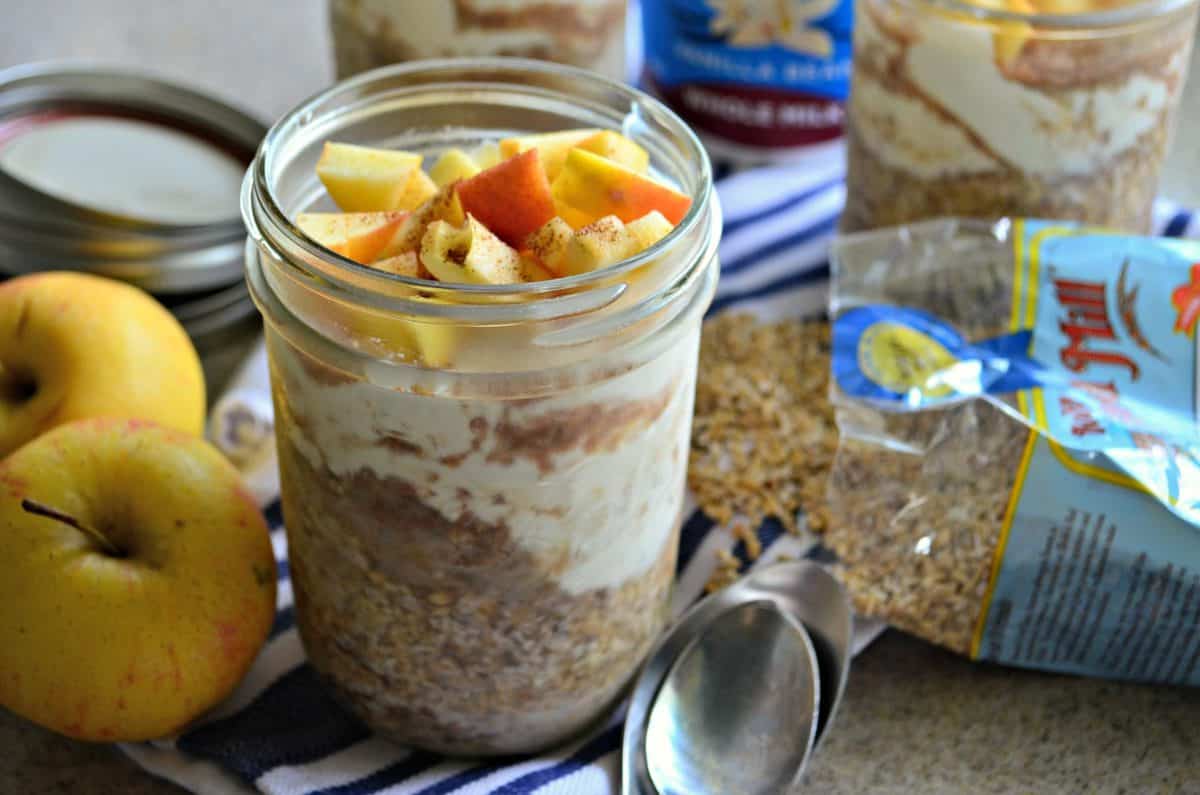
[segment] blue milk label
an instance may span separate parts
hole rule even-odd
[[[848,94],[851,70],[852,0],[642,0],[646,82],[697,129],[745,146],[781,150],[839,138],[843,124],[843,104]]]

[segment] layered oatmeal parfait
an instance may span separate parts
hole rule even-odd
[[[852,231],[947,215],[983,217],[1023,216],[1073,220],[1143,232],[1147,231],[1192,45],[1198,2],[1189,0],[860,0],[856,9],[854,74],[848,110],[848,200],[842,229]]]
[[[419,59],[445,57],[512,56],[545,60],[586,68],[619,80],[625,78],[627,0],[330,0],[329,10],[337,74],[343,78],[380,66]]]
[[[459,755],[525,753],[562,741],[596,721],[616,702],[663,625],[677,555],[701,319],[715,287],[720,220],[704,150],[678,117],[642,93],[575,69],[495,58],[391,67],[338,84],[274,126],[247,178],[243,205],[253,244],[248,251],[248,281],[266,319],[283,493],[298,624],[310,661],[341,699],[373,728],[402,743]]]

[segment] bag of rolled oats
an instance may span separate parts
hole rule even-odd
[[[858,610],[975,659],[1062,672],[1200,686],[1200,443],[1196,327],[1200,317],[1200,241],[1140,238],[1049,222],[942,220],[845,237],[834,245],[832,391],[841,438],[829,485],[830,508],[825,541],[838,555]]]

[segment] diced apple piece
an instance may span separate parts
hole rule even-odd
[[[368,212],[407,209],[400,204],[415,171],[419,171],[422,159],[421,155],[407,152],[326,142],[316,167],[317,175],[338,207],[347,212]]]
[[[399,205],[396,209],[414,210],[427,201],[438,192],[438,187],[428,175],[418,168],[414,171],[399,200]]]
[[[631,222],[657,209],[671,224],[678,224],[686,214],[691,204],[690,198],[668,187],[619,164],[588,151],[576,148],[569,152],[562,171],[554,182],[552,191],[557,212],[569,223],[577,227],[608,215],[615,215],[624,222]]]
[[[454,183],[442,189],[410,214],[396,230],[382,250],[376,255],[376,259],[387,259],[406,252],[416,252],[420,250],[422,239],[429,224],[439,220],[446,221],[453,225],[460,225],[465,219]]]
[[[459,180],[469,179],[479,173],[481,169],[475,160],[469,154],[458,148],[452,148],[443,153],[429,171],[429,175],[435,184],[440,188]]]
[[[421,363],[430,368],[445,368],[453,362],[461,332],[459,327],[450,324],[433,322],[423,322],[416,320],[405,320],[408,332],[420,356]]]
[[[434,322],[425,323],[414,319],[370,312],[359,312],[346,318],[343,325],[347,332],[362,343],[365,349],[374,353],[388,353],[435,368],[447,367],[452,363],[457,350],[460,329],[453,325]]]
[[[420,258],[422,263],[438,280],[449,283],[510,284],[522,282],[520,255],[472,215],[468,215],[466,225],[455,227],[443,221],[435,221],[430,224],[422,240]]]
[[[417,252],[408,251],[386,259],[378,260],[370,263],[371,268],[385,272],[413,278],[421,278],[422,269]]]
[[[457,190],[464,212],[473,215],[498,237],[513,246],[519,246],[527,237],[555,215],[550,186],[536,150],[529,150],[504,161],[458,184]]]
[[[586,139],[578,144],[578,148],[588,151],[620,164],[640,174],[646,174],[649,167],[649,154],[645,149],[630,139],[614,131],[604,130]]]
[[[349,213],[300,213],[296,219],[297,227],[316,242],[349,259],[365,264],[376,258],[410,214],[408,212],[391,212]]]
[[[501,162],[505,158],[501,153],[499,146],[493,142],[478,145],[470,154],[471,157],[475,162],[479,170],[484,170],[493,167]]]
[[[627,224],[626,229],[633,236],[637,243],[637,252],[648,249],[672,231],[674,227],[660,212],[654,211]]]
[[[1026,45],[1035,35],[1034,30],[1027,22],[1015,21],[999,21],[994,24],[992,35],[995,61],[1003,68],[1009,66],[1021,53]],[[1030,0],[981,0],[980,5],[1004,12],[1030,15],[1039,13],[1060,14],[1070,14],[1083,13],[1089,10],[1087,0],[1040,0],[1036,4]]]
[[[1025,14],[1045,13],[1067,15],[1076,15],[1086,13],[1090,10],[1095,10],[1096,4],[1091,0],[1040,0],[1036,3],[1029,0],[1007,0],[1007,10]]]
[[[596,129],[576,129],[502,139],[499,143],[500,154],[506,159],[535,148],[539,152],[544,169],[549,179],[553,180],[561,170],[569,150],[600,132]]]
[[[556,216],[548,221],[526,239],[523,248],[531,253],[545,267],[557,273],[562,273],[561,262],[567,248],[575,233],[568,223],[561,218]]]
[[[557,277],[555,273],[544,267],[538,259],[532,256],[522,255],[520,262],[521,280],[525,282],[543,281],[553,279]]]
[[[608,215],[577,231],[567,247],[561,262],[563,274],[572,275],[593,271],[614,264],[635,254],[637,250],[637,241],[621,220],[614,215]]]

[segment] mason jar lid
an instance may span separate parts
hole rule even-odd
[[[141,74],[76,63],[26,65],[0,72],[0,273],[12,275],[40,270],[70,268],[121,278],[156,293],[177,293],[230,285],[242,277],[241,249],[245,234],[238,209],[242,177],[267,129],[262,123],[212,97]]]

